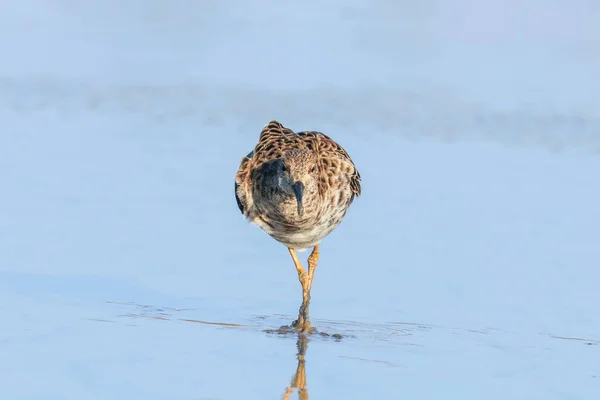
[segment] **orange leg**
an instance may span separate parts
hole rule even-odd
[[[309,269],[309,274],[305,271],[294,249],[288,248],[295,265],[302,288],[303,294],[303,298],[302,305],[300,306],[298,319],[293,324],[297,331],[304,332],[308,332],[313,330],[309,320],[310,288],[312,283],[312,277],[314,274],[314,267]],[[311,265],[310,256],[309,258],[309,268]],[[317,258],[318,256],[318,250],[317,252]],[[314,254],[314,250],[312,256]]]
[[[312,285],[314,274],[318,263],[319,257],[319,245],[315,246],[311,254],[308,258],[308,264],[309,268],[308,277],[308,291],[310,292]]]

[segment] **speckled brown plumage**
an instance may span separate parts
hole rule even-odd
[[[340,224],[354,198],[361,194],[361,180],[360,175],[348,153],[338,144],[323,133],[314,131],[295,132],[276,121],[270,121],[263,129],[254,150],[243,158],[235,178],[235,195],[240,210],[249,221],[256,224],[276,240],[287,246],[296,266],[303,289],[303,305],[295,328],[304,331],[309,330],[308,309],[312,279],[318,258],[319,243]],[[295,249],[314,248],[309,260],[309,273],[305,272],[297,258]]]

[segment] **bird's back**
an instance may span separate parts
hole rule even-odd
[[[273,120],[264,127],[260,134],[258,142],[253,151],[243,158],[235,178],[235,191],[237,203],[240,210],[248,219],[257,224],[274,237],[288,245],[295,243],[285,243],[290,238],[278,237],[272,226],[265,227],[262,219],[270,217],[260,214],[254,204],[261,199],[255,199],[254,186],[257,179],[256,175],[264,164],[281,158],[288,152],[294,149],[309,150],[315,154],[318,179],[318,192],[319,200],[322,204],[317,215],[312,223],[312,242],[319,241],[333,230],[341,221],[347,209],[355,197],[361,194],[360,175],[348,153],[338,144],[323,133],[315,131],[305,131],[296,133]],[[301,227],[290,227],[296,230]],[[314,243],[301,243],[310,245]]]

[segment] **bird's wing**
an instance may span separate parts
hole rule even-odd
[[[243,157],[235,177],[235,193],[236,201],[241,213],[245,215],[245,212],[248,208],[247,202],[246,187],[245,183],[246,177],[249,173],[248,169],[250,168],[251,161],[254,152],[252,150],[247,156]]]
[[[344,148],[326,135],[317,131],[304,131],[296,133],[306,142],[307,147],[317,152],[319,156],[319,162],[321,171],[326,171],[332,168],[339,168],[347,175],[353,195],[357,197],[361,195],[361,176],[353,161]],[[340,165],[340,160],[343,165]]]

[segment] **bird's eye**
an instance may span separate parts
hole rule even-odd
[[[312,173],[316,173],[317,171],[317,166],[314,166],[312,167],[310,172]]]

